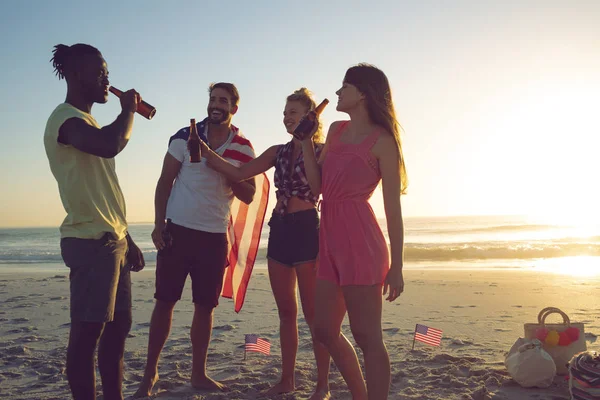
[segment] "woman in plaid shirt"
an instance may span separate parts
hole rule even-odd
[[[316,261],[319,250],[319,218],[317,207],[320,194],[321,176],[317,161],[323,148],[323,137],[320,124],[315,124],[315,132],[304,140],[293,138],[286,144],[272,146],[255,159],[239,167],[234,166],[213,152],[203,144],[202,153],[211,167],[220,172],[233,182],[243,181],[275,167],[274,179],[277,202],[269,222],[270,230],[267,255],[269,276],[280,317],[280,334],[282,357],[282,374],[279,382],[266,392],[267,396],[294,391],[295,364],[298,342],[297,311],[298,307],[296,293],[298,286],[304,315],[312,334],[315,307]],[[286,98],[283,122],[288,133],[292,134],[302,118],[317,105],[307,88],[301,88]],[[330,360],[329,354],[323,345],[315,341],[313,335],[313,343],[318,373],[317,387],[311,399],[329,399],[328,379]]]

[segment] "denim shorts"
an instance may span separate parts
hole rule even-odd
[[[60,243],[62,257],[66,265],[70,270],[70,311],[71,319],[75,321],[94,322],[111,322],[114,318],[115,311],[130,311],[132,306],[130,268],[127,264],[126,259],[128,246],[126,237],[118,241],[111,233],[107,233],[100,239],[62,238]]]
[[[293,213],[281,215],[274,213],[269,222],[270,230],[268,243],[267,258],[287,266],[292,267],[302,264],[316,261],[319,250],[319,216],[316,209],[311,209]]]

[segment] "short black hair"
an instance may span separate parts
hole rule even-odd
[[[69,46],[62,44],[54,45],[53,56],[50,61],[52,62],[54,69],[56,75],[61,79],[65,78],[67,73],[78,68],[78,60],[87,55],[96,55],[101,56],[100,51],[96,48],[87,44],[79,43]]]

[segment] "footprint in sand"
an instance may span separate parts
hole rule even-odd
[[[10,298],[4,301],[8,303],[11,302],[15,302],[27,299],[27,297],[25,296],[15,296]]]
[[[30,326],[28,327],[24,327],[7,331],[7,333],[11,334],[15,333],[29,333],[39,330],[35,327]]]
[[[227,324],[225,325],[217,326],[212,329],[214,330],[227,331],[231,331],[237,329],[237,327],[233,325]]]
[[[461,346],[472,345],[473,343],[472,341],[466,340],[456,339],[452,339],[450,344],[456,346]]]
[[[17,346],[6,349],[5,352],[8,355],[12,355],[16,356],[21,355],[30,355],[31,353],[28,347],[24,346]]]
[[[12,308],[35,308],[39,306],[39,304],[33,303],[23,303],[21,304],[16,305]]]
[[[1,375],[7,378],[20,378],[24,375],[22,374],[13,372],[7,371],[9,372],[4,372],[0,373],[0,375]]]
[[[22,337],[17,340],[18,343],[23,343],[36,342],[40,340],[37,336],[33,335],[31,336],[26,336]]]

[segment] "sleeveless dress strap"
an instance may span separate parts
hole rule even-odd
[[[333,133],[332,142],[338,142],[341,135],[348,125],[350,121],[342,121],[336,131]]]
[[[380,129],[376,129],[366,138],[365,138],[361,145],[365,150],[370,150],[375,144],[379,138],[379,137],[381,133]]]

